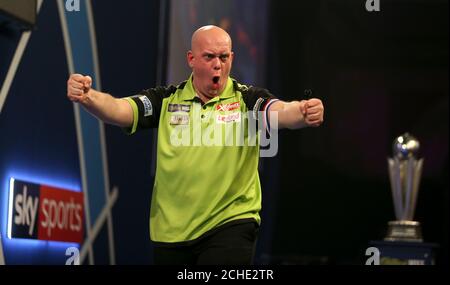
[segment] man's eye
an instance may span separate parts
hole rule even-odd
[[[228,55],[220,55],[220,57],[219,57],[221,61],[225,62],[229,57]]]
[[[208,60],[214,59],[215,57],[215,55],[211,54],[207,54],[206,57]]]

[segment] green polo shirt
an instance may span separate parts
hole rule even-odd
[[[180,243],[192,241],[217,227],[232,221],[253,219],[260,224],[261,196],[261,189],[258,171],[259,151],[258,134],[249,130],[249,116],[265,109],[276,98],[264,89],[242,85],[229,78],[223,92],[203,105],[197,96],[193,87],[192,77],[178,86],[161,87],[145,90],[137,95],[125,98],[131,104],[134,114],[133,126],[126,131],[131,134],[141,129],[158,127],[157,159],[156,172],[151,204],[150,221],[150,236],[152,241],[166,243]]]

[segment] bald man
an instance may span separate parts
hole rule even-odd
[[[256,144],[251,142],[253,138],[250,125],[255,119],[259,128],[270,134],[282,128],[296,129],[320,126],[323,121],[324,108],[321,100],[315,99],[287,102],[278,99],[265,89],[244,85],[229,77],[233,60],[232,41],[227,32],[217,26],[204,26],[194,32],[191,42],[191,50],[187,52],[187,62],[192,70],[190,77],[177,86],[159,87],[143,90],[136,95],[124,98],[117,98],[91,88],[92,78],[79,74],[72,74],[67,82],[68,98],[74,102],[80,103],[86,110],[103,121],[121,127],[129,134],[148,128],[158,128],[157,166],[150,211],[150,237],[154,246],[154,264],[252,264],[259,226],[261,222],[259,213],[261,209],[261,189],[258,172],[259,150],[259,136]],[[243,130],[240,143],[233,136],[233,130]]]

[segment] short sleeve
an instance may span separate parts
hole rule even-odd
[[[244,89],[242,92],[244,101],[247,107],[253,118],[253,119],[257,120],[262,117],[264,121],[264,125],[270,134],[270,126],[268,112],[270,106],[275,102],[280,100],[270,93],[267,89],[256,87],[249,87]]]
[[[132,96],[122,98],[128,102],[132,108],[133,112],[133,123],[131,127],[126,128],[122,129],[128,134],[132,134],[141,129],[158,128],[163,99],[169,96],[176,91],[176,87],[172,86],[168,87],[159,87],[143,90],[137,94]]]

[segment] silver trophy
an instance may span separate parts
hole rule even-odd
[[[388,222],[388,231],[385,240],[392,241],[401,241],[422,242],[422,237],[420,223],[413,220],[416,205],[421,175],[422,171],[423,159],[416,159],[419,148],[419,141],[408,133],[405,133],[395,139],[393,146],[394,158],[388,158],[388,163],[391,187],[394,205],[396,220]]]

